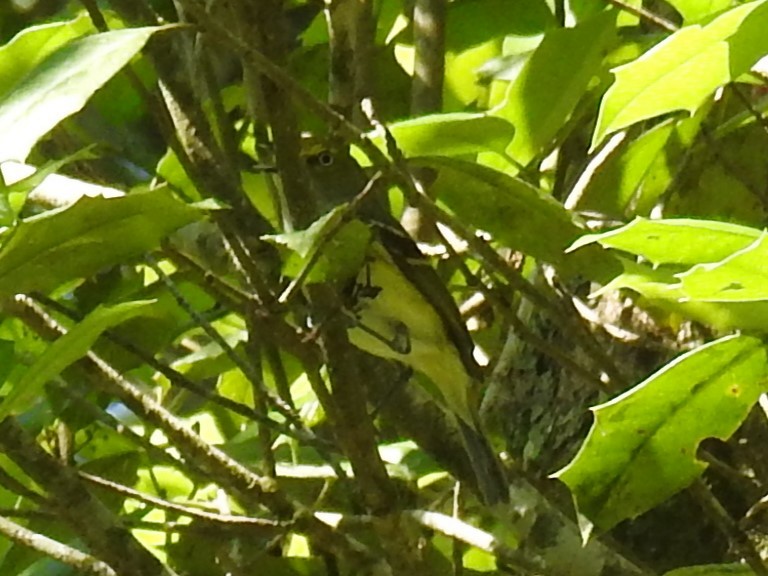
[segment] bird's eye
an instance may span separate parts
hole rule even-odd
[[[323,151],[317,154],[316,159],[317,163],[321,166],[327,167],[332,165],[334,161],[333,155],[327,151]]]

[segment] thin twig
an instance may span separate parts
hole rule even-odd
[[[768,569],[746,533],[742,531],[738,525],[701,479],[697,479],[689,489],[699,504],[727,538],[732,546],[750,567],[757,576],[768,576]]]
[[[216,513],[206,510],[209,506],[196,502],[190,502],[184,505],[159,498],[95,475],[80,471],[79,476],[88,482],[112,492],[150,505],[154,508],[175,512],[206,523],[230,527],[235,526],[241,529],[251,529],[260,532],[274,533],[275,531],[288,529],[290,523],[261,518],[256,518],[248,516]]]
[[[59,516],[83,539],[99,558],[115,569],[117,573],[127,576],[140,576],[151,574],[171,576],[174,572],[164,566],[147,550],[143,547],[104,504],[89,493],[72,468],[64,465],[42,448],[28,432],[23,429],[14,417],[8,416],[0,424],[0,447],[6,455],[51,496],[50,502]]]
[[[669,32],[674,32],[678,30],[678,26],[666,19],[657,15],[641,6],[630,5],[622,0],[606,0],[607,2],[620,9],[634,15],[655,25]]]
[[[252,384],[260,387],[265,395],[270,398],[274,407],[294,425],[298,428],[302,427],[300,417],[293,412],[291,408],[269,391],[251,362],[239,355],[200,313],[195,310],[181,293],[178,288],[161,268],[152,255],[146,254],[145,259],[150,268],[155,272],[171,293],[178,304],[204,331],[221,349],[232,362],[241,370],[243,374]]]

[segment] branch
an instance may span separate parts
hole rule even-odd
[[[415,115],[436,112],[442,108],[442,97],[445,68],[445,33],[447,4],[446,0],[416,0],[414,7],[413,23],[414,33],[414,72],[411,91],[411,113]]]
[[[306,533],[309,539],[321,549],[346,559],[354,566],[368,566],[376,560],[366,547],[342,534],[332,530],[305,512],[302,506],[279,491],[275,481],[258,475],[219,449],[206,443],[202,438],[164,408],[152,397],[120,375],[114,368],[92,351],[81,361],[95,386],[115,396],[139,417],[163,431],[169,440],[186,460],[205,472],[215,482],[235,495],[246,509],[256,509],[263,505],[269,509],[280,519],[293,518],[298,529]],[[17,316],[35,331],[46,339],[52,339],[65,332],[56,322],[27,297],[19,296],[12,302],[6,305],[5,310]]]
[[[165,500],[85,472],[79,472],[80,477],[90,483],[109,491],[150,505],[155,508],[174,512],[207,524],[237,530],[244,535],[251,537],[273,537],[277,534],[287,532],[291,523],[247,516],[215,513],[204,509],[197,503],[183,505]]]
[[[120,575],[131,576],[169,575],[174,573],[165,567],[148,551],[139,544],[117,518],[97,499],[88,492],[74,470],[65,466],[41,448],[30,434],[23,430],[14,417],[7,417],[0,424],[0,446],[5,454],[50,495],[50,504],[61,518],[95,551],[97,556],[102,559]]]
[[[85,576],[117,576],[117,572],[104,562],[67,545],[30,530],[5,518],[0,515],[0,533],[12,541],[27,547],[61,562],[75,569]]]

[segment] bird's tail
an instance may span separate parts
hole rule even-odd
[[[493,450],[486,437],[476,428],[469,425],[460,418],[457,418],[461,435],[476,478],[476,486],[484,504],[489,506],[509,502],[509,487],[500,460]]]

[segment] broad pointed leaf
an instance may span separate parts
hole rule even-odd
[[[88,33],[95,32],[92,24],[87,16],[83,16],[67,22],[58,22],[28,27],[21,31],[10,41],[0,48],[0,99],[13,88],[16,83],[50,55],[65,44]]]
[[[759,238],[747,247],[732,254],[720,262],[709,264],[700,264],[679,275],[681,282],[681,292],[685,299],[714,302],[743,302],[768,300],[768,235],[764,232]]]
[[[304,282],[312,283],[342,280],[356,275],[362,265],[370,236],[370,231],[366,225],[357,219],[346,221],[345,206],[340,206],[318,219],[305,230],[264,237],[269,241],[286,247],[292,251],[283,269],[284,275],[294,278],[305,276]]]
[[[105,267],[128,261],[158,247],[160,241],[173,231],[202,217],[202,211],[176,200],[168,190],[156,190],[116,198],[84,197],[69,207],[47,212],[24,221],[12,230],[0,249],[0,296],[35,290],[46,292],[68,281],[92,275]]]
[[[768,51],[768,37],[764,32],[768,24],[768,4],[763,0],[759,0],[733,8],[705,26],[694,25],[681,29],[634,61],[614,69],[615,81],[603,98],[592,144],[593,148],[603,141],[606,135],[643,120],[678,110],[685,110],[692,113],[719,87],[745,73]]]
[[[24,161],[34,145],[63,119],[80,110],[95,91],[103,85],[138,53],[153,33],[168,28],[153,27],[120,30],[93,35],[68,43],[49,56],[19,82],[14,87],[0,102],[0,161],[12,159]]]
[[[745,336],[728,336],[683,355],[637,386],[616,398],[593,409],[595,421],[585,442],[574,460],[554,475],[568,485],[576,502],[583,538],[588,538],[593,528],[603,532],[625,519],[633,518],[659,504],[694,481],[707,466],[695,457],[699,443],[706,438],[713,437],[725,440],[735,432],[759,396],[766,388],[768,373],[765,348],[759,339]]]
[[[670,270],[663,268],[653,268],[647,265],[625,260],[621,260],[625,270],[594,295],[598,295],[604,291],[609,292],[621,289],[628,289],[642,295],[642,305],[660,309],[669,313],[696,321],[721,331],[744,330],[760,333],[768,333],[768,301],[728,302],[711,302],[686,299],[679,280]]]
[[[616,21],[615,13],[606,12],[568,29],[558,28],[548,31],[540,45],[526,63],[522,71],[510,89],[505,102],[496,113],[513,124],[516,130],[515,137],[507,152],[519,163],[525,165],[551,145],[554,137],[562,128],[583,96],[592,78],[599,72],[605,50],[615,35]]]
[[[599,251],[581,254],[576,258],[570,258],[564,251],[582,230],[572,216],[561,204],[527,183],[490,168],[457,159],[437,157],[412,158],[411,165],[428,167],[437,170],[438,176],[431,188],[441,202],[445,204],[468,225],[490,233],[501,244],[521,251],[540,260],[556,265],[565,273],[583,272],[587,267],[596,270],[603,270],[611,258]]]
[[[638,218],[625,226],[605,233],[586,235],[578,239],[568,250],[573,251],[592,243],[598,243],[604,247],[617,249],[641,256],[654,264],[677,264],[688,265],[706,262],[716,262],[749,245],[761,236],[758,229],[721,222],[689,219],[650,220],[643,218]]]
[[[387,127],[405,156],[434,155],[451,156],[473,154],[483,151],[493,151],[503,155],[514,134],[514,127],[505,119],[484,114],[456,113],[430,115],[394,123]],[[386,148],[383,138],[374,138],[381,148]]]

